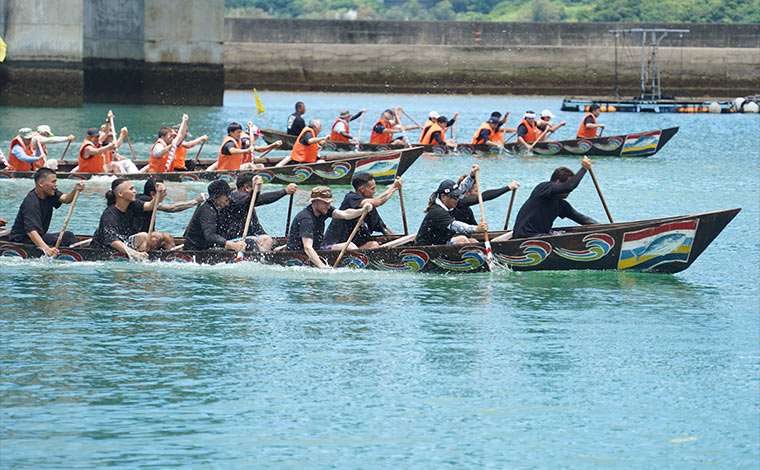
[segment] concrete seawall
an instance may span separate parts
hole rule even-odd
[[[583,23],[468,23],[239,19],[226,18],[225,23],[225,87],[231,89],[259,88],[281,90],[366,91],[454,93],[489,93],[567,95],[604,95],[612,92],[615,67],[615,38],[610,29],[659,27],[691,30],[681,38],[675,35],[665,41],[659,51],[663,92],[681,97],[698,96],[732,97],[757,92],[760,87],[760,25],[715,25]],[[618,47],[620,94],[632,96],[638,92],[640,48],[629,39],[626,48]]]

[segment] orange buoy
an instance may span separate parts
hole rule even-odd
[[[709,108],[704,106],[703,106],[699,108],[699,112],[703,113],[707,113],[709,110]]]
[[[600,107],[600,111],[603,112],[607,112],[607,106],[605,105],[601,105]]]
[[[610,106],[607,106],[607,112],[616,112],[616,107],[612,105],[608,105]]]
[[[584,109],[587,113],[588,112],[590,107],[587,105],[584,107]]]

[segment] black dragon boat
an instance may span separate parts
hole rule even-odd
[[[512,232],[490,232],[492,250],[497,262],[502,266],[518,271],[557,270],[614,270],[662,273],[676,273],[687,269],[738,213],[740,208],[719,211],[650,220],[558,228],[556,235],[523,239],[511,239]],[[487,271],[486,248],[481,244],[429,246],[411,246],[400,243],[414,236],[402,237],[397,235],[375,237],[384,246],[370,250],[347,251],[339,266],[361,269],[440,273],[466,273]],[[228,250],[184,251],[179,249],[175,251],[154,251],[149,253],[150,260],[214,264],[235,262],[237,253]],[[86,246],[90,237],[80,236],[79,246],[60,249],[59,260],[76,262],[109,260],[116,261],[128,261],[127,255],[110,250],[91,249]],[[264,253],[244,252],[244,261],[287,266],[309,266],[310,262],[304,252],[291,252],[282,250]],[[9,242],[6,235],[0,238],[0,255],[27,259],[44,257],[44,253],[34,245]],[[337,251],[317,251],[331,266],[339,256]],[[276,242],[282,244],[285,239],[277,237]],[[483,240],[482,234],[477,234],[476,239]],[[177,237],[176,242],[180,244],[184,241]]]

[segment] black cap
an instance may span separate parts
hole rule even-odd
[[[99,135],[100,131],[98,128],[89,128],[87,132],[88,137],[95,137]]]
[[[490,117],[487,121],[490,124],[500,124],[500,120],[494,117]]]
[[[209,184],[207,190],[209,195],[209,199],[214,199],[222,195],[228,195],[233,191],[227,182],[223,180],[215,180]]]
[[[437,192],[438,195],[446,195],[450,197],[458,198],[462,196],[462,191],[460,190],[455,182],[451,180],[445,180],[440,183]]]

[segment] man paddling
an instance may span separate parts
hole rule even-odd
[[[57,188],[57,177],[55,172],[48,168],[39,168],[34,175],[35,187],[27,195],[22,202],[9,236],[9,241],[20,243],[33,243],[43,251],[47,256],[54,257],[58,256],[58,250],[54,247],[60,233],[48,233],[53,211],[60,207],[62,203],[68,204],[72,202],[77,191],[83,191],[85,187],[84,182],[78,181],[72,191],[66,194],[61,193]],[[76,235],[69,231],[64,231],[61,242],[61,246],[69,246],[77,241]]]
[[[352,220],[358,217],[364,212],[370,212],[373,208],[371,202],[365,201],[361,209],[337,209],[331,205],[335,200],[330,189],[326,187],[319,186],[312,189],[309,200],[310,204],[294,217],[288,236],[286,250],[304,252],[314,266],[322,268],[329,267],[320,258],[316,252],[321,247],[324,236],[324,226],[326,219],[332,217],[337,219]]]
[[[161,202],[156,210],[169,213],[180,212],[199,205],[206,201],[205,193],[200,193],[195,199],[169,204]],[[136,195],[136,200],[146,203],[150,201],[156,196],[158,183],[163,183],[163,179],[158,175],[154,175],[147,179],[144,184],[143,193]],[[175,245],[173,237],[170,233],[165,233],[152,231],[148,250],[155,250],[160,248],[169,249],[173,248]],[[149,232],[150,228],[150,221],[152,217],[152,211],[148,212],[142,211],[137,214],[135,220],[135,232]],[[164,193],[161,198],[164,200],[168,193],[164,184]]]
[[[11,142],[8,158],[9,171],[33,171],[44,166],[44,156],[40,147],[32,148],[32,140],[34,133],[31,128],[20,128],[17,135]]]
[[[358,139],[353,137],[349,134],[350,128],[350,122],[362,116],[367,110],[363,109],[352,116],[349,110],[343,110],[333,124],[331,129],[330,140],[337,142],[358,142]]]
[[[304,120],[302,116],[305,114],[306,108],[304,102],[298,101],[295,105],[295,112],[291,114],[288,118],[287,123],[287,134],[292,135],[298,136],[306,125]]]
[[[479,127],[473,137],[472,142],[473,145],[486,145],[492,148],[500,146],[500,142],[497,137],[497,131],[501,125],[498,118],[492,116]],[[502,137],[502,143],[503,141],[503,135]]]
[[[402,188],[403,182],[398,176],[392,185],[387,188],[382,194],[376,196],[376,183],[371,173],[361,172],[354,175],[351,183],[355,190],[346,194],[340,206],[340,210],[353,209],[359,209],[368,202],[374,207],[367,215],[348,249],[373,249],[379,247],[379,242],[369,240],[374,232],[379,232],[386,235],[391,235],[395,233],[384,222],[378,213],[377,208],[387,202],[395,191]],[[323,245],[324,249],[333,250],[338,250],[342,249],[356,225],[357,221],[333,218],[325,234]]]
[[[597,123],[597,119],[601,111],[599,104],[593,104],[589,107],[589,111],[585,116],[576,134],[576,138],[581,139],[593,138],[597,137],[597,130],[607,128],[604,124]]]
[[[220,170],[228,171],[249,170],[253,169],[257,166],[253,160],[252,151],[257,151],[261,152],[281,146],[283,142],[277,141],[264,147],[253,147],[254,138],[244,133],[241,125],[237,122],[233,122],[228,125],[227,134],[224,138],[220,147],[217,162],[208,168],[207,171]],[[246,163],[243,162],[247,155],[249,155]]]
[[[536,121],[536,113],[530,110],[524,114],[522,121],[518,124],[517,131],[517,142],[529,150],[531,150],[540,137],[542,132],[538,129]]]
[[[433,110],[429,114],[428,118],[425,122],[422,127],[422,131],[420,139],[420,144],[425,140],[429,130],[433,125],[438,124],[445,130],[452,127],[456,121],[459,112],[455,112],[451,120],[446,120],[445,124],[439,121],[439,119],[441,116],[437,111]]]
[[[136,196],[136,190],[131,182],[121,178],[117,178],[112,182],[110,190],[105,193],[107,206],[102,215],[97,229],[93,235],[90,248],[103,249],[111,248],[127,255],[132,259],[143,260],[149,258],[146,252],[149,248],[149,237],[147,232],[138,232],[136,228],[138,216],[143,212],[152,212],[155,205],[160,203],[166,193],[163,183],[156,183],[157,194],[149,202],[137,201]]]
[[[451,212],[452,216],[458,221],[473,225],[477,225],[477,221],[473,212],[470,207],[479,204],[479,200],[477,194],[477,188],[472,184],[469,189],[465,191],[455,207]],[[482,192],[482,198],[484,202],[495,199],[509,191],[513,191],[519,188],[520,183],[514,180],[507,185],[499,188],[488,190]],[[470,175],[462,175],[457,182],[458,187],[463,187],[463,182]]]
[[[185,141],[186,133],[178,136],[171,127],[164,126],[159,128],[158,133],[158,138],[151,148],[149,158],[148,172],[153,173],[158,173],[171,171],[174,163],[173,158],[176,158],[176,150],[173,156],[171,150],[176,141],[177,148]],[[189,119],[188,114],[183,114],[182,121],[185,125]]]
[[[388,109],[383,112],[378,120],[372,128],[370,143],[383,144],[403,145],[404,143],[403,138],[395,139],[394,141],[394,134],[402,133],[406,130],[410,130],[419,129],[419,126],[403,126],[395,122],[393,111]]]
[[[439,116],[436,122],[427,128],[427,133],[424,129],[420,144],[425,145],[433,144],[452,148],[456,148],[456,142],[452,139],[445,139],[445,134],[450,121],[444,116]]]
[[[103,154],[117,147],[117,142],[111,142],[101,146],[100,137],[101,133],[98,128],[89,128],[87,134],[80,147],[78,154],[79,163],[77,167],[72,170],[72,172],[89,173],[104,173],[105,158]]]
[[[566,125],[566,121],[562,121],[557,124],[552,124],[551,119],[556,117],[550,110],[546,109],[541,112],[540,117],[536,124],[536,125],[539,130],[543,135],[541,139],[542,141],[549,140],[550,136],[560,128]]]
[[[223,229],[220,225],[220,213],[230,205],[232,190],[227,182],[223,180],[214,180],[207,187],[209,198],[196,212],[191,220],[184,244],[184,250],[206,250],[212,248],[222,248],[238,252],[256,250],[257,246],[253,240],[244,240],[232,241],[222,235]]]
[[[294,143],[290,155],[284,158],[276,164],[276,167],[281,167],[293,162],[298,163],[310,163],[323,162],[318,155],[319,146],[327,140],[329,136],[318,137],[322,127],[322,122],[318,119],[311,119],[308,127],[304,127]]]
[[[205,143],[209,137],[205,134],[195,139],[192,139],[192,135],[188,132],[187,132],[184,140],[178,147],[175,153],[175,157],[171,167],[171,171],[195,171],[195,161],[186,159],[188,149],[192,148],[201,143]],[[172,129],[175,139],[179,131],[180,125],[176,125],[172,127]]]
[[[36,129],[35,135],[32,137],[31,146],[34,151],[39,147],[42,151],[43,157],[45,160],[45,166],[52,169],[57,169],[57,160],[48,158],[47,145],[49,144],[70,143],[75,139],[75,135],[61,136],[57,137],[52,134],[52,129],[47,125],[39,125]]]
[[[228,239],[233,240],[241,238],[244,232],[247,215],[254,186],[261,186],[262,182],[261,177],[255,176],[251,171],[239,174],[236,181],[237,190],[231,193],[231,202],[229,206],[221,211],[218,218],[218,225],[221,235]],[[260,252],[271,251],[274,241],[266,232],[260,222],[254,206],[251,216],[248,233],[248,237],[253,241]],[[291,183],[284,189],[262,193],[258,192],[254,205],[259,206],[271,204],[279,200],[286,195],[293,195],[298,189],[297,184]]]
[[[478,241],[465,235],[456,235],[487,231],[488,227],[486,221],[482,218],[477,225],[468,224],[455,219],[452,213],[463,194],[474,184],[475,174],[479,169],[478,165],[472,165],[471,172],[459,186],[451,180],[445,180],[441,182],[436,192],[431,196],[429,206],[425,209],[426,215],[418,230],[414,244],[419,246],[434,245],[476,243]]]
[[[549,181],[542,182],[535,187],[528,199],[519,210],[515,224],[513,238],[522,238],[551,235],[559,232],[552,232],[552,225],[557,217],[568,218],[582,225],[596,224],[598,222],[591,218],[577,212],[566,200],[568,196],[578,185],[585,174],[591,167],[591,160],[584,156],[582,163],[582,168],[576,173],[565,167],[560,167],[555,169]]]

